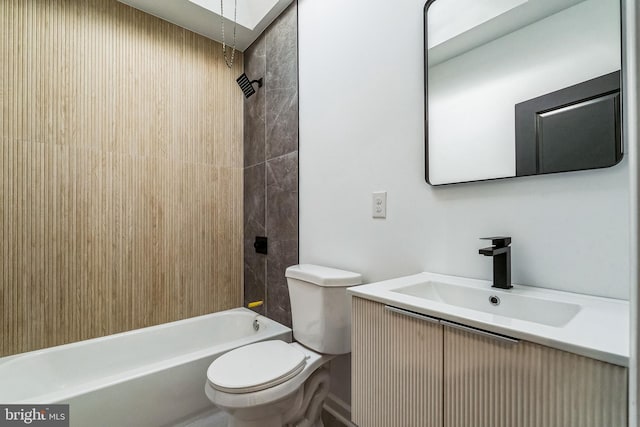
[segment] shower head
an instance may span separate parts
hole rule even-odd
[[[238,77],[236,81],[242,90],[244,94],[245,98],[248,98],[256,92],[253,86],[254,83],[257,83],[259,88],[261,88],[263,84],[263,79],[261,78],[257,80],[250,81],[244,72],[240,77]]]

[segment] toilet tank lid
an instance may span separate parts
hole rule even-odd
[[[321,286],[330,287],[346,287],[362,284],[362,276],[357,273],[326,267],[309,264],[299,264],[287,268],[285,274],[286,277],[308,282]]]

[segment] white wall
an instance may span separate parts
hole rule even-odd
[[[422,0],[348,0],[299,0],[300,150],[300,260],[362,272],[367,282],[427,271],[491,280],[492,262],[476,252],[484,244],[477,238],[498,234],[513,236],[513,282],[619,298],[628,298],[629,264],[628,159],[614,168],[431,188],[425,181],[424,172]],[[371,191],[388,190],[387,220],[371,219]],[[349,401],[348,377],[342,372],[348,357],[336,362],[333,392]]]
[[[512,274],[513,282],[618,298],[628,298],[628,167],[626,158],[619,166],[606,169],[432,188],[424,180],[422,0],[399,0],[392,3],[379,0],[299,0],[300,133],[300,262],[313,262],[362,272],[368,282],[425,271],[491,279],[492,260],[478,255],[479,237],[502,234],[513,236]],[[388,190],[388,218],[384,220],[371,219],[371,191]]]
[[[519,103],[620,69],[620,7],[614,0],[587,0],[491,42],[430,68],[429,73],[429,179],[432,184],[439,184],[511,176],[515,176],[515,122],[514,105]],[[448,11],[438,14],[433,5],[429,12],[430,28],[447,27],[451,17]]]
[[[624,6],[624,17],[625,33],[623,38],[626,54],[626,60],[623,74],[627,90],[624,95],[623,100],[626,106],[624,116],[626,140],[628,145],[630,185],[630,258],[630,289],[630,333],[629,392],[629,427],[640,427],[640,413],[638,409],[638,397],[640,393],[640,382],[638,364],[640,352],[640,342],[638,334],[640,327],[639,309],[640,305],[640,293],[638,286],[640,277],[638,268],[640,263],[639,253],[640,207],[639,191],[640,177],[639,171],[640,157],[640,152],[638,144],[639,129],[637,118],[640,114],[640,103],[638,79],[640,75],[640,25],[640,8],[635,1],[625,1]]]

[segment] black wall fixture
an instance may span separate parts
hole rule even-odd
[[[594,79],[520,103],[515,105],[516,137],[516,176],[522,176],[609,167],[619,163],[623,156],[621,136],[620,72],[617,71]]]
[[[255,237],[254,246],[253,244],[256,253],[265,254],[269,253],[268,252],[268,241],[267,237],[261,236],[257,236]]]

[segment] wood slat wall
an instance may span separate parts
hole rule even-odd
[[[112,0],[1,0],[0,5],[0,311],[0,355],[7,355],[157,324],[234,307],[242,302],[242,95],[234,80],[242,69],[242,55],[237,53],[233,71],[226,68],[219,44]]]

